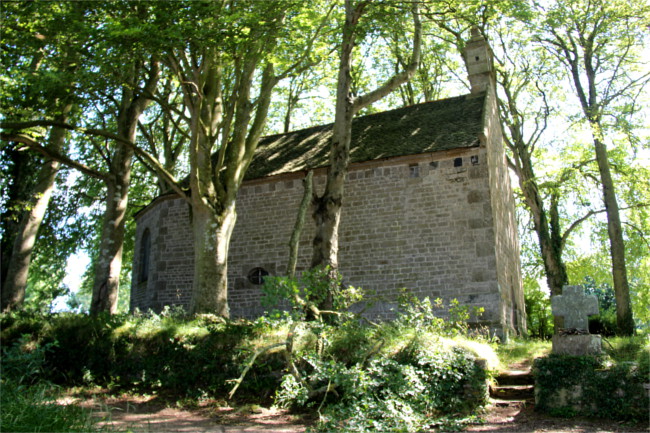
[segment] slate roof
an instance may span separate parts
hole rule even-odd
[[[356,118],[353,120],[350,163],[383,159],[400,156],[421,154],[453,149],[475,147],[479,145],[479,135],[482,130],[483,111],[485,94],[455,97],[406,107]],[[268,136],[261,139],[246,175],[246,179],[257,179],[278,174],[295,172],[311,168],[317,168],[329,165],[328,154],[332,125],[328,124],[282,134]]]

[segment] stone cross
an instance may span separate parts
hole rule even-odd
[[[562,295],[553,296],[551,300],[552,306],[552,311],[555,316],[564,316],[564,329],[574,329],[588,330],[588,316],[599,313],[597,296],[591,295],[585,295],[582,286],[565,286]]]

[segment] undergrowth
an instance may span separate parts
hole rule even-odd
[[[43,378],[43,366],[46,353],[51,349],[52,345],[45,345],[41,347],[31,346],[26,339],[22,339],[12,347],[3,347],[2,360],[2,379],[0,383],[0,431],[5,432],[88,432],[99,431],[91,417],[90,412],[79,407],[71,405],[60,405],[55,402],[60,393],[59,387],[49,382]]]
[[[70,313],[49,315],[9,314],[0,316],[4,372],[13,368],[5,355],[10,350],[17,362],[22,354],[41,353],[40,364],[29,376],[39,381],[50,381],[61,386],[104,387],[116,392],[132,392],[170,396],[179,401],[196,401],[206,398],[222,399],[229,394],[236,403],[272,404],[319,415],[314,430],[383,431],[413,432],[432,427],[454,429],[471,419],[471,415],[486,402],[488,374],[497,368],[498,361],[485,333],[469,326],[471,315],[479,313],[452,301],[446,319],[437,318],[436,309],[443,307],[441,301],[402,296],[396,320],[377,324],[345,311],[326,312],[295,298],[294,293],[300,295],[302,282],[284,282],[293,292],[294,310],[277,312],[252,321],[229,321],[210,315],[189,317],[181,310],[168,309],[159,314],[153,313],[94,317]],[[346,306],[359,296],[340,291],[343,300],[335,299],[335,305]],[[18,383],[2,397],[25,389]],[[308,293],[312,300],[321,299],[313,289]],[[36,395],[40,388],[27,385]]]

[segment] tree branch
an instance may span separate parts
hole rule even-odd
[[[46,157],[60,162],[87,175],[104,181],[108,179],[108,174],[95,170],[88,166],[70,158],[54,150],[42,145],[41,143],[24,134],[11,134],[3,132],[0,135],[0,139],[7,141],[11,141],[21,143],[36,152]]]

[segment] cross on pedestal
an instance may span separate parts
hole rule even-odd
[[[597,296],[591,295],[585,295],[582,286],[565,286],[562,295],[553,296],[551,300],[552,304],[552,311],[555,316],[564,316],[564,329],[574,329],[588,330],[588,316],[599,313]]]

